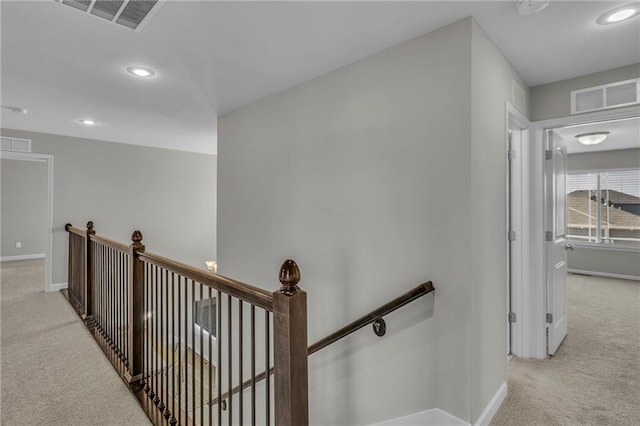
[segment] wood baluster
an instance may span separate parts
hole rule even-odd
[[[160,369],[160,364],[161,360],[160,355],[161,348],[159,346],[159,337],[161,330],[161,314],[159,298],[160,299],[158,290],[159,286],[158,270],[158,266],[155,266],[153,275],[154,293],[155,302],[154,307],[156,321],[155,324],[155,330],[153,346],[155,350],[154,361],[154,370],[155,392],[154,403],[157,407],[160,403],[161,379],[158,373]]]
[[[73,291],[73,271],[74,261],[73,263],[74,257],[73,248],[74,234],[71,232],[69,232],[69,228],[71,228],[73,224],[67,223],[64,230],[68,232],[68,249],[67,253],[68,259],[67,269],[68,279],[68,297],[71,302],[72,298],[71,295]]]
[[[243,301],[240,299],[238,299],[238,319],[239,341],[238,353],[239,359],[238,363],[239,367],[239,382],[241,387],[244,382],[243,373]],[[243,389],[241,388],[239,395],[239,424],[242,425],[243,423]]]
[[[185,405],[184,409],[185,413],[185,426],[188,425],[189,413],[189,391],[188,357],[188,353],[189,347],[188,342],[189,338],[188,329],[188,313],[189,309],[188,286],[188,280],[185,276],[184,285],[184,300],[185,304],[184,321],[184,332],[185,358],[184,363],[185,369],[184,373],[185,391]]]
[[[200,420],[201,418],[200,424],[204,426],[204,325],[201,317],[197,318],[200,322],[200,362],[201,366],[200,375]],[[200,309],[200,313],[202,312],[203,302],[203,287],[202,283],[199,283],[199,291]]]
[[[110,272],[111,274],[110,261],[110,251],[108,246],[105,246],[105,285],[106,307],[106,342],[109,347],[111,347],[111,284],[110,286],[111,279]]]
[[[164,343],[165,341],[164,350],[166,354],[165,359],[165,408],[164,415],[165,419],[169,419],[171,415],[170,411],[169,388],[170,390],[169,373],[169,362],[171,354],[169,352],[170,349],[169,342],[169,293],[168,272],[165,268],[164,273],[164,293],[165,323],[164,328],[165,336]]]
[[[279,426],[301,426],[308,425],[308,386],[307,345],[307,316],[306,293],[297,286],[300,279],[300,272],[296,263],[292,260],[286,260],[281,267],[279,276],[282,286],[279,291],[273,292],[275,391],[275,423]]]
[[[194,280],[191,280],[191,301],[190,305],[191,311],[191,328],[192,334],[191,338],[192,368],[192,406],[191,404],[192,412],[192,421],[195,426],[196,422],[196,375],[195,377],[196,369],[196,363],[195,354],[196,354],[195,345],[195,284]]]
[[[144,323],[145,327],[145,336],[143,348],[144,353],[143,354],[144,364],[143,373],[145,380],[144,391],[149,397],[150,387],[150,344],[151,338],[150,331],[151,333],[150,326],[151,320],[149,316],[150,308],[150,304],[149,297],[150,299],[149,277],[149,266],[148,262],[145,266],[145,282],[144,303],[145,319]]]
[[[217,387],[217,397],[218,401],[217,405],[218,411],[218,425],[222,425],[222,407],[223,401],[221,400],[223,392],[222,391],[222,341],[222,295],[220,290],[217,291],[216,308],[217,319],[216,326],[217,361],[216,365]]]
[[[251,425],[254,426],[256,425],[256,390],[255,386],[256,382],[256,353],[255,318],[255,305],[252,304],[250,309],[251,315]]]
[[[101,290],[100,299],[100,314],[101,318],[100,323],[101,325],[100,330],[100,334],[104,340],[105,336],[105,279],[104,256],[104,247],[101,243],[99,246],[100,278],[100,292]]]
[[[228,330],[227,334],[228,344],[228,349],[227,353],[228,361],[228,399],[227,403],[228,413],[228,424],[231,425],[233,424],[233,405],[232,401],[233,395],[232,388],[233,390],[233,381],[232,368],[233,364],[232,343],[232,296],[228,294],[227,299],[227,311]]]
[[[182,321],[181,309],[182,303],[182,277],[178,274],[178,285],[177,289],[178,295],[178,302],[177,306],[178,314],[177,316],[178,320],[178,384],[178,419],[182,419],[182,379],[183,381],[182,372],[182,343],[183,339],[181,323]],[[186,353],[186,345],[185,347],[185,355]],[[185,364],[185,370],[186,368],[186,362]]]
[[[119,343],[120,341],[118,354],[121,362],[124,362],[124,342],[125,338],[124,333],[125,327],[124,329],[125,316],[124,318],[125,306],[124,300],[125,280],[123,275],[124,273],[124,261],[123,263],[124,254],[118,251],[118,258],[119,286],[119,325],[118,329]]]
[[[213,426],[213,412],[212,408],[213,394],[213,378],[212,374],[213,370],[213,355],[212,351],[213,331],[213,321],[211,305],[208,311],[208,324],[209,348],[208,352],[209,356],[209,394],[208,398],[209,404],[209,426]],[[213,290],[210,286],[208,289],[210,302],[212,300],[213,294]],[[215,300],[215,305],[217,311],[217,300]]]
[[[267,372],[265,378],[265,422],[267,426],[269,426],[271,418],[270,411],[271,406],[270,401],[270,374],[268,374],[270,367],[270,312],[265,310],[265,371]]]
[[[164,376],[163,372],[164,368],[165,353],[164,346],[164,339],[165,319],[163,313],[164,298],[163,293],[163,269],[160,267],[158,276],[156,278],[158,283],[159,289],[158,297],[159,301],[159,335],[155,345],[158,347],[159,359],[159,373],[160,377],[159,382],[159,402],[158,407],[161,415],[163,414],[165,406],[163,399],[164,399]],[[158,273],[158,269],[156,269],[156,273]]]
[[[172,352],[171,356],[172,362],[171,386],[172,390],[171,397],[172,402],[171,407],[172,414],[170,422],[172,426],[177,423],[176,414],[176,390],[175,386],[176,364],[176,350],[175,343],[176,345],[175,318],[175,294],[176,290],[175,279],[175,273],[171,272],[171,319],[171,326]],[[180,353],[178,349],[178,357]]]

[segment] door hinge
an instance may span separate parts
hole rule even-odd
[[[514,312],[509,312],[509,322],[512,323],[516,322],[516,313]]]
[[[508,152],[508,160],[512,160],[516,158],[516,154],[515,151],[510,149]]]
[[[511,230],[511,231],[508,232],[508,241],[515,241],[516,239],[516,231]]]
[[[552,231],[546,231],[545,234],[545,241],[549,241],[548,242],[552,241],[553,237]]]
[[[546,313],[546,323],[552,324],[553,322],[553,314],[551,313]]]
[[[551,160],[553,157],[553,151],[551,150],[546,150],[545,153],[545,159],[547,160]]]

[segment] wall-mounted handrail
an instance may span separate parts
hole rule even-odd
[[[365,315],[343,327],[311,345],[308,349],[308,355],[315,353],[324,348],[364,327],[417,299],[435,290],[432,282],[428,281],[418,286]],[[234,395],[241,391],[266,378],[267,373],[264,371],[256,375],[253,380],[248,380],[225,393],[221,397],[211,400],[212,405],[217,404],[219,400],[224,401],[231,395]],[[269,368],[269,375],[274,374],[274,368]]]
[[[338,330],[313,344],[308,349],[308,354],[310,355],[368,325],[373,323],[375,320],[380,318],[433,291],[434,287],[431,281],[420,285],[380,307],[372,311]]]

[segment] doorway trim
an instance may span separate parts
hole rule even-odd
[[[44,291],[48,292],[59,290],[59,288],[53,288],[52,283],[52,241],[53,219],[53,167],[54,159],[53,155],[32,153],[23,153],[7,151],[0,151],[0,159],[27,161],[42,162],[46,163],[47,169],[47,192],[45,212],[44,237],[45,246],[44,248],[45,260],[44,283]]]
[[[546,261],[545,224],[544,219],[547,202],[544,195],[545,145],[544,132],[548,129],[640,116],[640,106],[634,106],[545,120],[531,123],[529,138],[530,166],[529,180],[530,202],[531,207],[527,225],[531,231],[529,244],[528,269],[529,279],[523,282],[523,289],[524,305],[531,309],[528,323],[522,324],[524,334],[530,335],[530,347],[523,345],[523,357],[544,359],[547,355],[546,338],[546,310],[547,290]]]
[[[506,303],[507,307],[506,332],[506,353],[522,356],[524,342],[526,338],[526,330],[523,326],[529,322],[527,318],[528,312],[524,304],[523,290],[528,276],[527,271],[528,264],[526,255],[529,238],[529,230],[524,224],[528,223],[529,205],[528,163],[529,159],[529,120],[515,107],[507,101],[506,106],[506,128],[507,149],[514,152],[506,154],[513,159],[507,160],[507,236],[506,240],[507,266],[507,292]],[[515,241],[510,241],[509,234],[510,230],[515,232]],[[515,321],[511,321],[509,315],[512,311],[515,315]],[[515,135],[510,141],[510,134]],[[518,197],[512,196],[518,193]]]

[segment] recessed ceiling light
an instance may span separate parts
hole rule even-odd
[[[610,132],[606,131],[602,131],[600,132],[593,132],[577,135],[576,136],[579,142],[585,145],[594,145],[602,143],[607,137]]]
[[[609,11],[598,18],[596,22],[601,25],[605,25],[617,23],[630,19],[640,14],[640,4],[636,3],[622,6]]]
[[[92,125],[96,124],[94,120],[88,119],[80,119],[79,122],[86,125]]]
[[[136,66],[131,66],[126,68],[129,73],[139,77],[151,77],[155,75],[155,71],[149,68]]]

